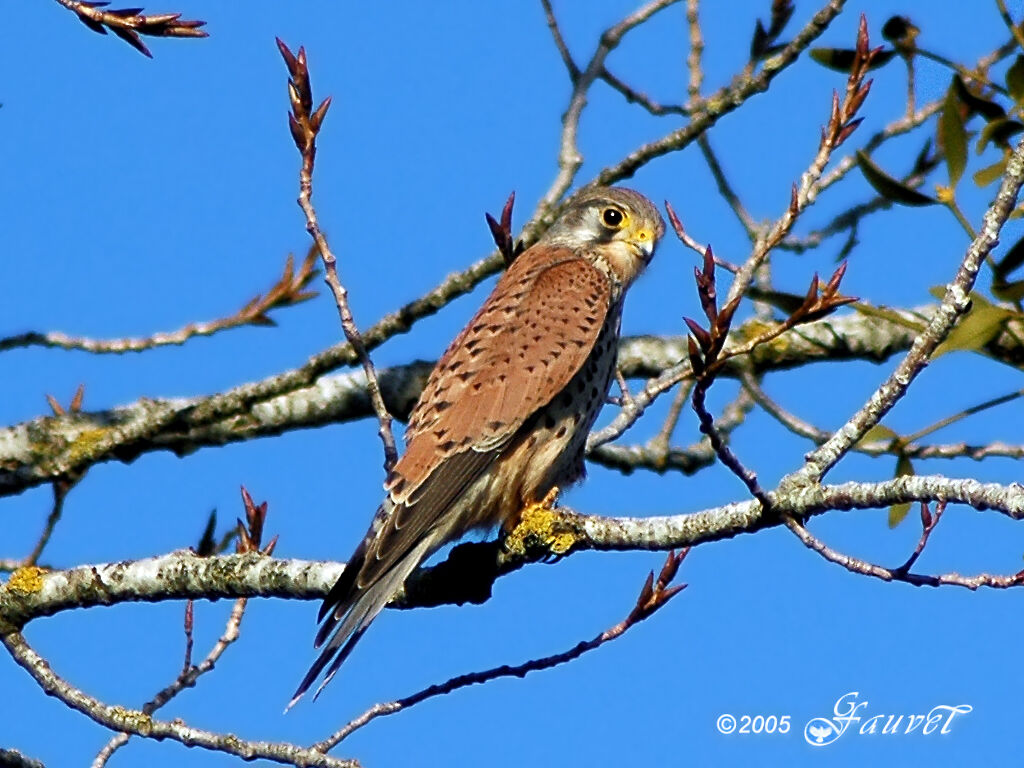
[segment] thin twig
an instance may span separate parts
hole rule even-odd
[[[230,733],[217,733],[189,726],[179,718],[169,721],[158,720],[138,710],[108,705],[75,687],[55,673],[50,664],[33,650],[19,631],[0,633],[0,641],[8,651],[16,663],[28,672],[45,693],[55,697],[68,707],[82,713],[98,724],[115,732],[122,732],[158,740],[169,739],[185,745],[238,756],[246,760],[265,759],[284,764],[330,768],[358,768],[358,762],[330,757],[319,752],[289,743],[247,740]]]
[[[1024,50],[1024,34],[1020,25],[1014,22],[1010,14],[1006,5],[1005,0],[996,0],[996,5],[1000,15],[1018,45]]]
[[[704,42],[699,21],[699,0],[687,0],[686,15],[689,43],[689,49],[687,57],[688,81],[687,91],[689,99],[687,105],[689,110],[695,110],[701,101],[700,93],[704,76],[702,62]]]
[[[139,8],[106,10],[101,7],[110,4],[105,2],[87,2],[83,0],[56,0],[59,4],[74,12],[83,24],[97,33],[105,35],[108,29],[145,56],[152,58],[152,54],[141,39],[140,35],[163,37],[182,37],[201,38],[208,37],[208,33],[200,29],[207,22],[195,20],[183,20],[180,13],[142,15]]]
[[[632,397],[627,380],[623,375],[620,368],[616,367],[615,370],[615,378],[620,390],[619,405],[626,405],[632,402]]]
[[[221,636],[202,662],[196,666],[191,665],[192,634],[190,621],[186,621],[186,658],[184,668],[174,681],[160,691],[141,708],[142,715],[149,716],[166,704],[186,688],[194,687],[199,677],[211,671],[226,649],[237,640],[241,623],[247,603],[246,597],[236,600]],[[99,752],[91,764],[91,768],[103,768],[113,753],[129,741],[131,735],[124,731],[114,735]],[[191,606],[192,600],[187,604]]]
[[[312,200],[312,184],[316,150],[316,138],[331,102],[330,96],[314,110],[308,69],[304,50],[301,46],[296,57],[278,38],[277,43],[289,71],[289,94],[292,110],[289,116],[289,123],[295,143],[301,154],[299,205],[305,214],[307,230],[314,241],[323,261],[326,281],[334,296],[345,336],[360,361],[367,379],[367,387],[379,424],[379,433],[385,453],[384,469],[389,472],[397,460],[397,451],[392,429],[392,420],[382,398],[376,371],[349,307],[347,291],[338,276],[336,260],[320,227]]]
[[[648,441],[647,447],[657,455],[661,455],[667,460],[673,434],[678,424],[683,408],[689,397],[691,386],[681,385],[669,407],[669,411],[658,433]]]
[[[741,384],[759,406],[790,431],[798,436],[817,441],[824,441],[829,434],[785,409],[766,394],[755,376],[748,372],[741,372],[740,377]]]
[[[922,532],[913,551],[905,562],[893,571],[899,573],[906,574],[919,558],[927,544],[932,533],[945,511],[948,503],[944,500],[940,500],[936,505],[936,510],[933,516],[925,502],[921,502],[921,512]]]
[[[802,52],[825,31],[844,6],[846,0],[829,0],[782,50],[763,62],[760,71],[753,73],[746,72],[734,78],[733,82],[702,101],[701,108],[692,112],[690,121],[684,126],[638,148],[617,163],[604,169],[597,175],[596,183],[606,185],[631,177],[642,167],[660,156],[680,150],[703,133],[723,116],[735,110],[753,96],[766,90],[777,75],[797,60]]]
[[[809,532],[805,526],[792,517],[784,516],[784,523],[804,544],[827,560],[837,564],[851,572],[876,578],[886,581],[896,581],[918,586],[930,586],[935,587],[949,585],[964,587],[973,591],[981,587],[1004,589],[1024,585],[1024,570],[1012,575],[1004,576],[984,573],[971,576],[964,576],[955,572],[936,575],[917,574],[904,570],[916,561],[917,549],[904,566],[896,569],[887,568],[846,554],[833,549]],[[926,544],[930,529],[926,527],[927,533],[922,534],[922,539]],[[919,548],[923,549],[923,544],[919,543]]]
[[[246,326],[272,326],[277,325],[268,313],[273,310],[301,303],[315,296],[316,292],[307,289],[309,284],[317,275],[316,262],[318,257],[315,249],[311,249],[296,273],[291,254],[287,258],[283,273],[266,294],[255,296],[235,313],[227,317],[207,322],[191,323],[176,331],[159,333],[146,337],[107,339],[96,339],[72,336],[59,332],[28,332],[0,339],[0,352],[12,349],[35,346],[76,350],[99,354],[117,354],[142,351],[170,345],[182,345],[193,337],[210,336],[225,330]]]
[[[762,488],[754,471],[746,467],[736,454],[727,445],[723,434],[716,428],[713,416],[706,406],[706,395],[714,378],[701,376],[698,379],[691,395],[691,402],[700,424],[700,430],[709,440],[712,448],[720,461],[725,466],[744,483],[751,495],[760,502],[764,514],[768,514],[772,506],[772,501],[767,492]]]
[[[733,211],[751,240],[756,240],[758,233],[758,227],[753,218],[745,208],[726,177],[722,167],[710,144],[706,133],[697,138],[697,143],[714,178],[719,192]]]
[[[646,581],[633,608],[624,620],[588,641],[583,641],[566,651],[513,666],[505,665],[478,672],[457,676],[443,683],[433,685],[409,696],[390,702],[376,704],[354,719],[326,739],[313,745],[313,749],[326,753],[355,731],[377,718],[407,709],[427,699],[446,694],[465,687],[503,677],[523,677],[530,672],[548,669],[571,661],[621,636],[632,627],[654,614],[687,585],[670,586],[680,566],[689,551],[687,547],[677,554],[670,552],[656,582],[652,571]]]
[[[575,85],[580,75],[579,67],[575,63],[569,51],[552,8],[550,0],[541,0],[541,4],[544,10],[547,25],[552,35],[555,44],[569,75],[571,83]]]
[[[801,176],[798,184],[793,184],[788,207],[784,213],[756,242],[752,253],[736,274],[726,298],[727,303],[746,293],[761,265],[775,247],[787,236],[800,215],[816,200],[817,192],[816,186],[834,151],[845,142],[861,122],[856,116],[869,91],[871,83],[863,81],[878,50],[869,49],[866,18],[862,15],[857,39],[856,60],[851,70],[843,97],[834,92],[830,117],[822,132],[818,150],[811,163]]]
[[[845,232],[851,233],[851,239],[855,239],[856,231],[862,220],[874,213],[892,208],[895,203],[879,194],[866,202],[854,205],[834,216],[829,223],[802,236],[789,235],[778,244],[779,249],[802,253],[820,246],[825,240],[835,235]],[[927,180],[927,174],[941,163],[942,156],[936,153],[925,159],[917,169],[898,179],[903,185],[915,189],[921,187]],[[845,167],[841,163],[829,177],[838,180],[839,176],[836,172],[841,170]],[[826,187],[820,182],[816,187],[819,193]],[[839,254],[837,260],[845,258],[845,254]]]
[[[31,553],[22,561],[21,566],[35,566],[49,541],[57,524],[61,518],[66,498],[74,484],[65,480],[59,480],[52,483],[53,495],[53,504],[43,529]]]
[[[905,441],[909,443],[918,440],[943,428],[968,417],[1016,400],[1024,396],[1024,388],[998,397],[989,399],[976,405],[969,407],[942,419],[905,437]]]
[[[542,0],[549,26],[552,30],[556,44],[568,69],[573,85],[573,91],[563,119],[557,162],[558,170],[555,179],[540,203],[553,219],[559,202],[571,186],[583,162],[577,139],[580,119],[587,101],[587,95],[592,84],[602,75],[606,58],[620,43],[626,34],[645,22],[656,13],[674,4],[680,0],[653,0],[604,31],[595,50],[586,66],[581,71],[572,61],[560,33],[549,2]],[[608,183],[599,179],[597,183]]]
[[[685,116],[689,114],[686,108],[680,105],[670,104],[662,104],[655,101],[645,94],[633,88],[604,67],[600,74],[600,78],[617,91],[622,94],[628,103],[636,103],[643,107],[646,111],[655,116],[673,115],[680,115]]]
[[[970,305],[970,295],[980,266],[998,241],[999,232],[1014,208],[1024,179],[1024,140],[1017,146],[1010,157],[996,198],[985,214],[983,228],[969,246],[953,281],[948,285],[940,307],[896,369],[878,388],[864,405],[829,440],[807,456],[805,465],[787,478],[788,482],[816,482],[903,397],[911,383],[927,364],[932,354]]]
[[[992,457],[1024,459],[1024,445],[1013,445],[998,441],[987,444],[973,445],[964,442],[945,444],[919,444],[915,441],[943,427],[986,409],[1017,399],[1018,392],[990,400],[957,413],[910,435],[866,442],[862,440],[853,446],[852,450],[871,456],[891,455],[925,459],[952,459],[967,458],[977,461]],[[831,437],[831,433],[816,426],[785,409],[765,393],[751,372],[742,371],[739,375],[743,386],[751,395],[757,404],[791,432],[820,444],[824,443]]]

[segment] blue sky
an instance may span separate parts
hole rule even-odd
[[[144,335],[227,314],[273,282],[288,252],[303,254],[309,246],[296,199],[297,156],[286,128],[285,72],[272,38],[308,48],[315,96],[335,98],[320,141],[315,199],[363,327],[491,250],[483,211],[496,212],[514,188],[520,224],[551,181],[569,84],[537,3],[430,4],[250,3],[173,8],[209,21],[207,40],[154,40],[149,61],[116,39],[92,34],[55,3],[21,4],[7,16],[19,34],[0,49],[2,187],[0,336],[31,329],[104,337]],[[974,764],[994,761],[1012,749],[1019,684],[1006,649],[1024,629],[1016,593],[918,589],[856,577],[816,557],[784,530],[698,547],[680,573],[690,587],[657,617],[569,666],[459,692],[370,725],[335,752],[371,765],[674,764]],[[627,613],[647,571],[660,566],[663,554],[584,554],[505,577],[486,606],[384,613],[320,701],[279,714],[312,657],[315,605],[253,600],[239,640],[210,675],[161,713],[246,737],[309,743],[368,707],[463,672],[557,652],[612,625]],[[268,530],[279,535],[278,556],[343,559],[363,532],[380,495],[381,463],[374,423],[367,422],[296,432],[179,458],[160,453],[93,468],[72,494],[44,561],[57,567],[148,556],[195,544],[212,507],[224,525],[240,513],[239,484],[270,504]],[[279,328],[244,328],[186,345],[120,357],[35,349],[0,354],[0,423],[12,424],[46,412],[46,392],[65,403],[84,381],[86,409],[103,409],[140,398],[212,393],[295,366],[340,337],[333,301],[325,296],[275,315]],[[182,663],[181,603],[73,611],[31,623],[25,635],[63,677],[109,703],[139,706],[173,678]],[[754,217],[773,220],[788,203],[789,186],[809,163],[840,76],[803,61],[781,76],[770,91],[715,125],[710,138]],[[918,305],[953,275],[967,241],[950,215],[936,208],[885,212],[865,224],[843,288],[878,304]],[[90,761],[109,735],[41,692],[20,668],[0,659],[0,742],[55,766]],[[687,477],[616,473],[592,466],[589,480],[564,499],[582,512],[669,515],[745,498],[741,483],[719,467]],[[720,197],[695,146],[645,168],[629,183],[656,201],[670,199],[693,235],[733,262],[747,256],[746,239]],[[903,432],[1020,386],[1019,375],[959,352],[938,360],[885,423]],[[1010,520],[951,507],[921,562],[922,570],[1012,573],[1020,568],[1024,542]],[[770,376],[766,391],[822,427],[838,427],[896,363],[826,365]],[[616,74],[662,101],[680,101],[686,85],[684,11],[677,5],[629,37],[607,62]],[[849,736],[822,750],[804,743],[802,726],[852,690],[869,702],[869,714],[923,714],[938,705],[970,704],[974,709],[943,736]],[[624,333],[681,333],[683,315],[696,315],[692,252],[668,238],[626,305]],[[599,83],[581,125],[582,181],[682,119],[650,117]],[[813,521],[812,530],[840,549],[884,563],[902,563],[919,535],[913,522],[890,532],[882,511],[833,513]],[[969,62],[1007,37],[994,8],[966,14],[958,2],[929,2],[920,44]],[[707,92],[743,67],[755,16],[769,5],[707,3],[703,15]],[[435,358],[480,303],[489,283],[375,352],[379,365]],[[736,449],[769,485],[799,464],[808,446],[756,412],[734,437]],[[49,488],[2,500],[0,558],[28,552],[50,508]],[[634,2],[557,3],[569,46],[582,62],[602,30],[634,7]],[[878,73],[855,143],[900,114],[905,76],[897,61]],[[236,758],[134,739],[113,764],[221,766]],[[885,18],[914,4],[853,1],[822,44],[850,47],[862,9],[876,43]],[[775,267],[780,286],[801,292],[813,271],[832,272],[838,239],[810,255],[781,254]],[[943,440],[1014,440],[1005,426],[1024,420],[1018,401],[941,434]],[[1008,483],[1021,478],[1020,465],[999,459],[984,463],[919,462],[918,470]],[[722,714],[792,716],[789,735],[720,735],[714,722]],[[806,214],[806,228],[871,195],[868,184],[854,174]],[[834,469],[829,481],[890,478],[894,460],[852,457]],[[229,604],[196,605],[197,653],[219,637]],[[948,71],[923,62],[918,78],[920,100],[938,97],[949,84]],[[907,168],[925,133],[875,155],[895,171]],[[987,199],[967,178],[961,205],[977,224]],[[632,439],[653,435],[667,404],[659,404]],[[695,418],[686,413],[676,439],[687,444],[697,437]],[[720,406],[736,389],[724,381],[711,397]],[[790,34],[814,11],[800,2]],[[1018,240],[1022,226],[1011,221],[1003,241]]]

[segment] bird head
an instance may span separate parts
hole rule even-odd
[[[665,231],[664,221],[655,207],[646,197],[632,190],[618,187],[592,187],[578,193],[540,241],[555,246],[566,247],[586,255],[607,269],[624,289],[636,279],[652,258],[657,243]]]

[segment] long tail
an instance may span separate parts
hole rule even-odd
[[[360,585],[358,577],[363,569],[367,545],[376,532],[373,528],[350,559],[339,579],[325,599],[317,619],[323,622],[317,633],[314,645],[317,649],[327,641],[320,654],[299,685],[285,710],[287,712],[308,690],[328,665],[327,673],[314,694],[314,700],[334,676],[370,624],[417,566],[430,552],[435,539],[429,534],[416,543],[395,565],[382,573],[369,584]]]

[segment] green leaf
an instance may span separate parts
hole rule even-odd
[[[890,529],[897,527],[907,516],[912,505],[910,501],[902,503],[895,504],[890,507],[888,515],[888,525]],[[916,473],[909,458],[901,454],[897,461],[894,477],[897,478],[904,476],[914,476]]]
[[[943,108],[939,118],[939,139],[945,154],[950,183],[950,187],[955,187],[962,176],[966,167],[967,157],[967,138],[961,111],[961,103],[956,93],[955,83],[948,89]]]
[[[747,294],[752,300],[765,302],[773,306],[787,314],[791,314],[801,307],[806,300],[805,296],[779,291],[762,289],[754,286],[747,290]]]
[[[907,328],[918,333],[923,332],[926,326],[924,322],[916,322],[898,312],[883,306],[873,306],[863,301],[851,305],[855,311],[868,317],[874,317],[894,324],[900,327]]]
[[[982,96],[969,89],[958,73],[953,79],[953,86],[959,99],[968,109],[968,117],[974,114],[981,114],[986,121],[1006,117],[1006,111],[1001,105]]]
[[[932,141],[931,137],[927,137],[924,144],[916,157],[911,171],[911,175],[920,175],[931,169],[932,163],[930,158]]]
[[[1020,102],[1024,97],[1024,55],[1018,54],[1014,62],[1007,71],[1005,80],[1007,88],[1015,102]]]
[[[949,352],[960,350],[979,352],[1001,332],[1006,322],[1019,314],[1014,311],[993,305],[977,293],[972,292],[971,297],[972,305],[967,313],[933,353],[932,360],[936,359]]]
[[[997,276],[1004,278],[1023,264],[1024,264],[1024,236],[1015,243],[997,263],[995,270]]]
[[[1024,300],[1024,280],[1020,280],[1015,282],[993,281],[991,288],[993,294],[998,298],[1005,301],[1018,302]]]
[[[1002,177],[1008,161],[1005,157],[995,163],[980,170],[974,173],[972,177],[974,182],[977,186],[982,188],[991,184]]]
[[[890,428],[880,424],[877,424],[869,429],[856,444],[856,447],[861,447],[873,443],[889,443],[899,438],[898,434]]]
[[[861,149],[856,152],[858,165],[866,179],[877,192],[885,198],[894,202],[911,206],[921,206],[934,204],[938,201],[898,181],[881,170]]]
[[[1000,118],[989,122],[985,125],[980,134],[976,146],[976,154],[981,154],[990,142],[1004,148],[1009,148],[1009,139],[1024,130],[1024,124],[1016,120],[1005,118]]]
[[[815,48],[810,51],[810,55],[813,60],[830,69],[846,73],[850,72],[856,57],[856,51],[852,49],[824,48]],[[893,58],[895,51],[889,50],[883,50],[876,54],[869,67],[869,71],[881,67]]]

